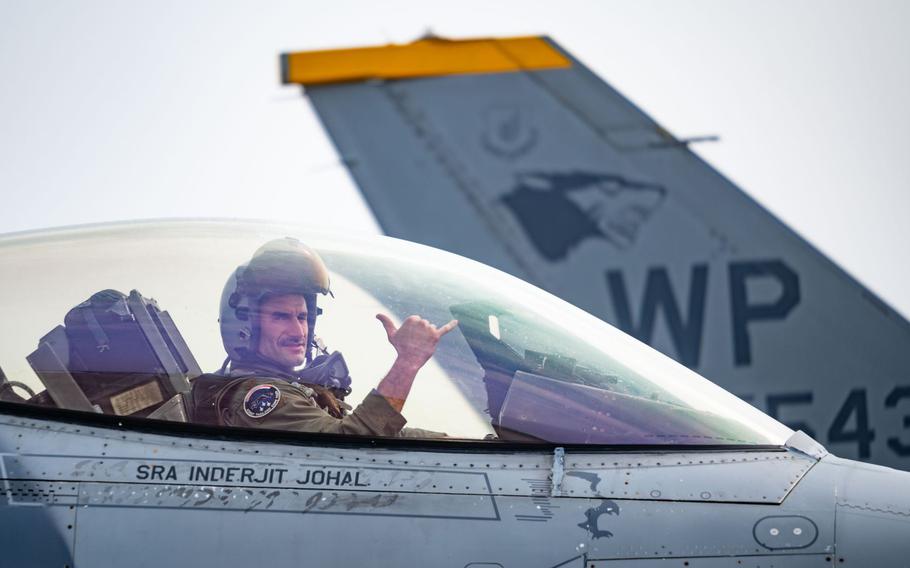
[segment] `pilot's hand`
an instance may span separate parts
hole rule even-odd
[[[398,329],[388,315],[380,313],[375,316],[382,324],[387,334],[389,341],[397,351],[399,360],[415,369],[422,367],[432,356],[441,337],[456,327],[458,323],[455,319],[438,328],[430,322],[415,315],[408,317]]]

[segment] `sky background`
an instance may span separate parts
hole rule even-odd
[[[747,1],[453,2],[381,2],[80,1],[0,0],[0,232],[128,219],[171,217],[237,217],[281,220],[351,232],[381,232],[298,88],[279,85],[278,53],[288,51],[408,42],[428,32],[452,38],[548,34],[677,137],[719,135],[720,142],[693,146],[697,153],[904,315],[910,315],[910,53],[910,1]]]

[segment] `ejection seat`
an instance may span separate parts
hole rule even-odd
[[[189,400],[192,379],[203,373],[167,311],[160,310],[155,300],[145,298],[135,289],[128,296],[114,290],[102,290],[66,314],[63,325],[59,325],[41,338],[37,349],[26,358],[47,390],[38,394],[33,401],[63,408],[125,416],[134,416],[185,422],[192,418],[188,411],[192,406]]]

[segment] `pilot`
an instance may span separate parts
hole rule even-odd
[[[424,437],[441,437],[445,434],[404,427],[406,422],[401,412],[417,373],[432,356],[440,339],[458,324],[454,320],[438,328],[417,316],[408,317],[398,328],[386,314],[376,314],[398,356],[386,375],[355,410],[336,398],[332,390],[316,384],[308,384],[298,369],[313,362],[314,331],[318,313],[317,296],[330,294],[328,270],[317,253],[296,239],[286,238],[268,242],[257,250],[249,262],[237,268],[228,281],[222,294],[220,319],[222,339],[229,358],[221,374],[201,376],[194,381],[192,396],[195,420],[220,425],[356,435]]]

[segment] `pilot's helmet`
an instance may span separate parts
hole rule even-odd
[[[249,360],[255,357],[259,336],[257,311],[260,303],[268,297],[289,294],[302,294],[306,301],[308,313],[308,343],[306,351],[307,362],[311,361],[316,319],[319,311],[316,300],[318,294],[330,294],[329,273],[323,261],[315,251],[294,238],[287,237],[270,241],[261,246],[247,263],[239,266],[228,279],[222,294],[219,319],[223,345],[231,361]]]

